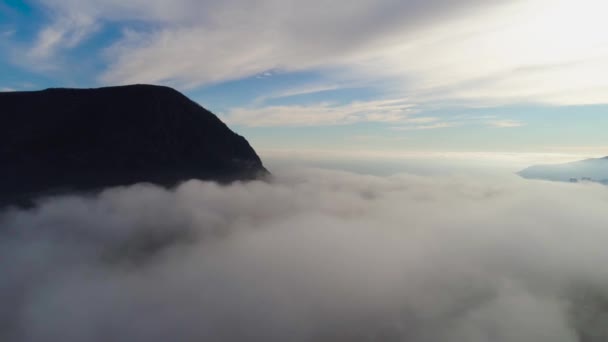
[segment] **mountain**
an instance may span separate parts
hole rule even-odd
[[[145,182],[168,186],[193,178],[223,182],[255,179],[269,174],[254,150],[243,137],[234,133],[216,116],[174,89],[149,84],[91,89],[49,89],[40,91],[0,93],[0,204],[23,202],[41,194],[71,191],[89,191],[107,187]]]
[[[541,165],[533,166],[523,170],[518,173],[521,177],[532,179],[541,179],[555,181],[573,182],[584,181],[590,181],[603,183],[608,185],[608,157],[603,158],[589,159],[564,164],[552,165]]]

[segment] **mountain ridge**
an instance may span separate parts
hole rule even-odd
[[[599,158],[591,158],[578,161],[560,164],[540,165],[534,165],[518,172],[520,176],[530,179],[540,179],[553,181],[572,182],[587,181],[596,182],[608,185],[608,156]]]
[[[112,87],[78,89],[74,88],[53,88],[37,91],[0,93],[0,162],[4,166],[0,171],[0,204],[28,200],[40,194],[51,192],[90,191],[107,187],[147,182],[169,187],[192,178],[225,183],[263,178],[269,175],[258,155],[245,138],[235,133],[215,115],[173,88],[153,85],[138,84]]]

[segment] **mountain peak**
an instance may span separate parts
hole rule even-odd
[[[60,190],[87,191],[112,186],[146,182],[169,186],[192,178],[222,182],[254,179],[268,174],[257,154],[245,139],[232,131],[216,116],[174,89],[162,86],[139,84],[133,85],[88,89],[54,88],[38,91],[0,93],[0,121],[0,163],[4,166],[0,171],[0,203]]]

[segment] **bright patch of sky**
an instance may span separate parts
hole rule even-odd
[[[608,153],[605,131],[608,125],[608,22],[604,19],[608,4],[601,0],[516,0],[504,1],[458,0],[401,1],[389,0],[336,1],[306,0],[237,0],[215,1],[175,0],[5,0],[0,6],[0,91],[31,90],[49,87],[91,87],[135,83],[163,84],[175,87],[220,116],[264,154],[294,153],[301,151],[347,153],[476,153],[480,152],[561,153],[583,156],[600,156]]]

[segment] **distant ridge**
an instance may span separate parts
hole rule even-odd
[[[41,194],[59,192],[96,190],[106,187],[146,182],[169,186],[192,178],[222,182],[257,179],[269,174],[254,150],[243,137],[234,133],[216,116],[174,89],[168,87],[148,85],[131,85],[93,89],[49,89],[40,91],[0,93],[0,198],[0,204],[23,202]]]
[[[572,182],[589,181],[602,183],[608,185],[608,156],[607,157],[588,159],[580,161],[555,165],[538,165],[527,168],[518,173],[521,177],[532,179],[541,179],[553,181]]]

